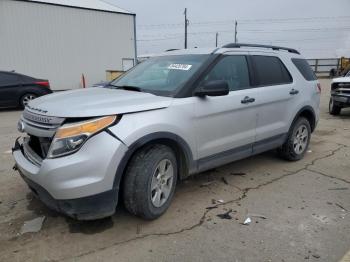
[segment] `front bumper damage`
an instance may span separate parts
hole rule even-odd
[[[117,189],[113,189],[102,193],[91,196],[74,199],[61,200],[53,198],[45,189],[36,183],[24,176],[19,169],[19,172],[21,176],[35,196],[41,201],[49,208],[55,211],[66,215],[72,218],[79,220],[93,220],[102,218],[110,216],[114,214],[118,201],[118,194]]]
[[[118,163],[124,154],[127,148],[125,145],[105,132],[102,133],[90,139],[79,151],[72,155],[55,159],[42,159],[38,162],[38,157],[34,154],[28,153],[28,147],[25,140],[17,139],[13,148],[12,153],[16,163],[14,168],[18,171],[21,176],[36,197],[42,201],[47,207],[58,212],[79,220],[90,220],[102,218],[114,214],[118,201],[118,188],[113,185],[114,180]]]

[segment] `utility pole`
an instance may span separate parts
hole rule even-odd
[[[189,20],[187,18],[187,9],[186,7],[184,12],[185,18],[185,41],[184,46],[186,50],[187,48],[187,34],[188,36],[187,32],[187,28],[189,24]]]
[[[234,42],[237,43],[237,37],[238,31],[237,33],[237,28],[238,24],[236,19],[235,21],[235,29]]]
[[[218,44],[218,31],[216,34],[216,45],[215,45],[217,48]]]

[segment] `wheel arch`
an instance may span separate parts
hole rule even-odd
[[[38,97],[41,95],[35,90],[23,88],[23,90],[20,90],[20,91],[17,96],[18,98],[18,105],[22,106],[21,105],[22,100],[25,95],[32,94],[36,96],[37,97]]]
[[[316,126],[316,115],[314,109],[310,106],[305,106],[301,108],[295,116],[290,127],[290,129],[291,129],[296,121],[299,117],[304,117],[309,121],[311,129],[311,133],[312,132],[315,130]]]
[[[186,178],[195,168],[195,163],[193,159],[192,151],[186,141],[179,136],[175,134],[168,132],[156,132],[145,136],[140,138],[131,144],[118,165],[114,180],[113,187],[119,189],[124,177],[125,171],[129,162],[136,152],[142,148],[154,144],[163,144],[169,146],[174,152],[179,164],[178,167],[180,176],[180,180]]]

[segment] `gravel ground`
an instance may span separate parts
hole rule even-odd
[[[166,214],[156,221],[144,221],[130,215],[120,207],[112,218],[88,222],[78,222],[55,213],[49,210],[35,198],[19,176],[12,168],[14,162],[9,151],[15,139],[19,135],[16,130],[16,124],[21,111],[0,111],[0,261],[256,261],[340,261],[350,247],[350,110],[345,110],[341,116],[333,117],[328,114],[329,80],[322,80],[323,91],[322,98],[321,119],[311,141],[310,150],[302,161],[290,163],[279,159],[273,151],[227,165],[192,177],[178,185],[174,201]],[[46,217],[41,230],[37,233],[20,234],[24,222],[41,216]],[[247,216],[253,221],[248,225],[242,225]],[[214,201],[223,199],[223,203]]]

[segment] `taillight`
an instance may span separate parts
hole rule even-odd
[[[321,93],[322,89],[321,88],[321,84],[319,83],[317,83],[317,89],[318,93]]]
[[[38,81],[36,82],[35,83],[35,84],[45,87],[50,88],[50,86],[49,81]]]

